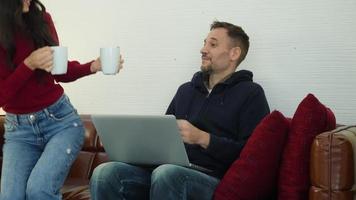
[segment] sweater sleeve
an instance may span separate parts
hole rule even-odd
[[[93,74],[93,72],[91,72],[90,68],[92,61],[85,64],[81,64],[77,61],[69,61],[68,64],[68,69],[66,74],[60,75],[54,75],[55,80],[58,82],[71,82],[76,80],[82,77]]]
[[[255,89],[247,99],[241,111],[237,120],[238,128],[237,133],[238,135],[237,140],[234,140],[223,137],[219,137],[214,134],[210,134],[210,142],[208,148],[206,149],[207,153],[214,157],[216,159],[231,164],[239,155],[251,134],[260,121],[270,112],[269,107],[263,90],[260,86]]]
[[[14,98],[17,92],[23,87],[33,74],[34,72],[26,66],[23,62],[17,66],[17,67],[14,72],[10,73],[10,74],[6,72],[7,68],[8,68],[6,55],[5,50],[0,47],[0,107],[2,107],[9,101],[13,98]]]
[[[68,61],[68,69],[66,74],[62,75],[55,75],[54,77],[57,82],[71,82],[77,80],[77,79],[88,75],[93,74],[90,70],[90,66],[93,61],[83,64],[78,63],[80,62],[74,61]],[[44,18],[48,24],[49,29],[53,39],[56,44],[59,45],[59,39],[55,26],[51,17],[49,13],[46,13]]]

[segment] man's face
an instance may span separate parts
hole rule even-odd
[[[230,55],[230,51],[232,47],[231,40],[227,34],[227,30],[223,28],[217,28],[212,30],[211,30],[207,37],[204,41],[204,45],[201,50],[202,58],[201,70],[204,72],[217,73],[221,72],[225,70],[236,61],[231,60]]]

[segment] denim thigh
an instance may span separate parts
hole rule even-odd
[[[116,200],[125,199],[140,200],[149,199],[149,195],[151,174],[151,170],[135,166],[120,162],[107,162],[109,163],[104,163],[96,167],[91,178],[90,187],[91,196],[92,200]]]
[[[25,192],[26,190],[28,177],[29,177],[32,170],[42,153],[41,149],[37,147],[30,143],[14,140],[7,140],[3,147],[3,157],[1,177],[1,187],[0,200],[24,200],[26,195]],[[17,134],[26,135],[25,129],[24,128],[21,134],[20,130]]]
[[[38,112],[24,115],[6,114],[5,133],[4,158],[3,168],[2,172],[1,189],[2,200],[6,200],[9,193],[12,200],[21,199],[25,195],[27,200],[35,199],[40,200],[44,199],[49,200],[61,199],[60,190],[72,164],[80,150],[84,139],[84,128],[79,116],[74,108],[69,101],[68,97],[63,95],[59,100],[50,106]],[[16,180],[16,183],[10,185],[11,180]],[[19,198],[14,198],[13,194],[18,194]],[[18,162],[23,163],[18,166]]]
[[[153,200],[167,199],[174,200],[208,200],[212,199],[216,187],[220,180],[196,170],[180,166],[169,164],[165,164],[156,168],[152,173],[151,182],[150,199]]]

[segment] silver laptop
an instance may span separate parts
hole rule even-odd
[[[175,117],[168,115],[157,116],[151,115],[92,115],[92,120],[105,149],[111,161],[118,161],[133,164],[146,165],[174,164],[196,169],[201,171],[208,172],[211,170],[189,163],[188,157],[181,137],[177,125]]]

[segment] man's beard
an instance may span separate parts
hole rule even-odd
[[[203,72],[205,74],[211,74],[212,70],[212,66],[210,65],[209,65],[205,67],[203,66],[201,66],[201,72]]]

